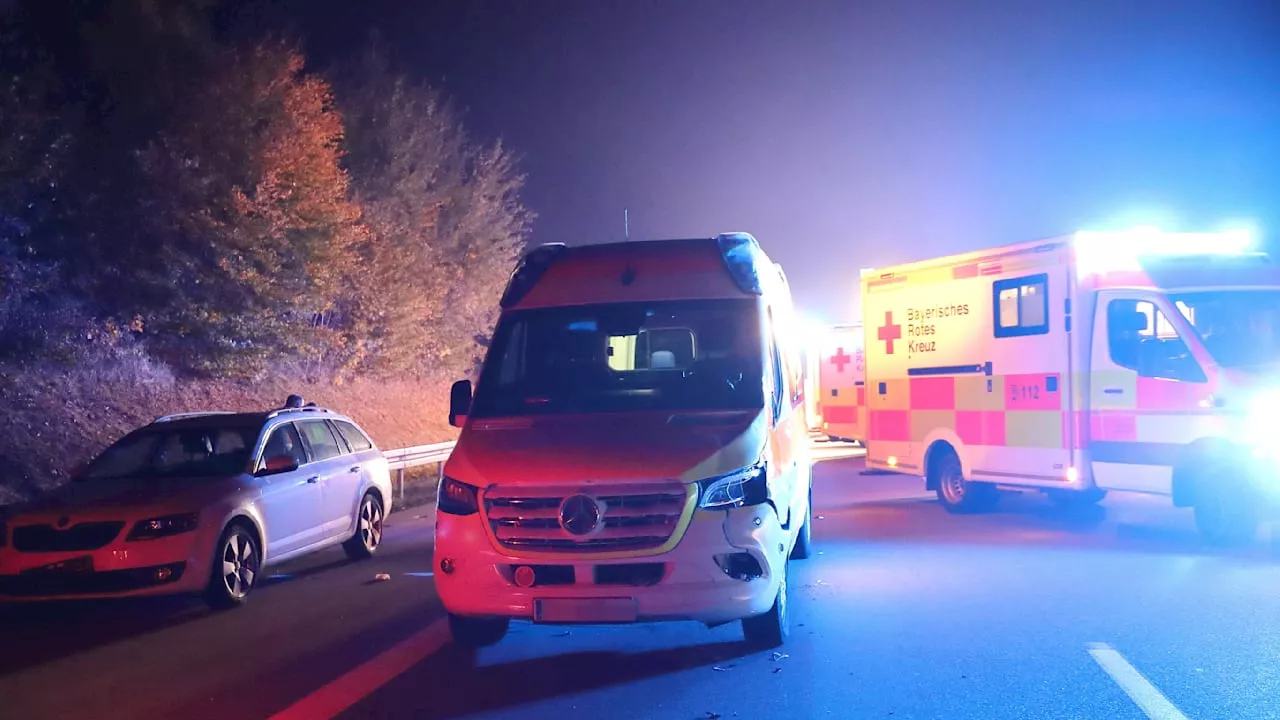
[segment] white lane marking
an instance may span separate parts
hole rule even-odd
[[[334,718],[349,709],[381,687],[444,647],[451,637],[447,620],[442,619],[435,622],[327,684],[273,716],[269,720],[317,720]]]
[[[434,572],[408,572],[403,574],[407,576],[418,577],[424,577],[429,578],[434,576]]]
[[[1117,651],[1105,643],[1094,642],[1087,645],[1089,653],[1099,665],[1139,707],[1152,720],[1190,720],[1171,702],[1139,671]]]

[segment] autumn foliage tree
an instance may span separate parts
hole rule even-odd
[[[358,61],[334,71],[339,103],[346,121],[347,163],[368,231],[358,249],[361,258],[350,277],[352,319],[360,329],[361,351],[352,357],[364,371],[397,372],[446,367],[455,372],[469,370],[477,356],[476,336],[490,331],[498,297],[528,234],[533,216],[517,198],[525,180],[510,152],[499,142],[484,146],[468,136],[453,105],[440,92],[394,71],[388,58],[375,44]]]
[[[18,0],[24,43],[5,43],[6,72],[0,92],[0,258],[11,278],[40,278],[79,314],[56,330],[70,347],[101,336],[131,342],[182,373],[246,379],[272,370],[328,382],[363,375],[455,375],[472,367],[479,353],[478,339],[490,332],[499,293],[531,227],[532,215],[518,200],[525,179],[506,146],[473,140],[443,93],[395,71],[382,52],[373,51],[322,76],[308,67],[300,45],[277,40],[227,44],[211,29],[209,0]],[[50,222],[30,223],[27,201],[56,195],[59,209]],[[31,91],[41,70],[62,83],[67,92]],[[54,48],[48,63],[17,48]],[[7,262],[19,246],[30,249],[30,263]],[[15,242],[18,215],[24,234]]]
[[[148,230],[138,240],[154,247],[129,254],[150,259],[138,273],[145,305],[138,308],[156,337],[158,351],[186,367],[225,375],[257,371],[281,353],[316,358],[339,348],[337,335],[311,319],[330,310],[363,231],[341,164],[343,128],[326,81],[305,73],[302,53],[283,43],[265,43],[226,52],[204,82],[194,88],[172,125],[138,154],[147,183],[139,205]]]

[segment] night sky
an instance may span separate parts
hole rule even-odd
[[[1211,229],[1229,221],[1248,221],[1280,238],[1280,4],[1263,2],[1200,1],[828,0],[448,0],[264,0],[271,8],[252,23],[292,25],[319,64],[360,46],[370,28],[381,32],[407,70],[443,87],[466,109],[469,128],[482,138],[502,137],[523,156],[529,181],[525,199],[539,214],[534,240],[582,243],[623,239],[623,207],[630,207],[632,238],[704,236],[727,230],[751,231],[787,269],[801,306],[832,322],[851,320],[858,269],[1118,224],[1157,224],[1173,229]]]

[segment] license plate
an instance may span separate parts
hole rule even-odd
[[[535,622],[554,623],[628,623],[637,621],[637,606],[634,598],[551,598],[535,600]]]
[[[94,572],[93,560],[91,555],[69,559],[26,570],[23,574],[59,574],[90,573]]]

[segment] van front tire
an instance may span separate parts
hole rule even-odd
[[[810,488],[807,508],[802,527],[798,530],[796,540],[789,559],[801,560],[809,558],[812,553],[812,524],[813,514],[812,489]]]
[[[787,596],[787,569],[785,563],[780,578],[779,588],[772,607],[764,614],[742,619],[744,641],[752,648],[762,650],[771,649],[781,646],[789,634],[789,616]]]

